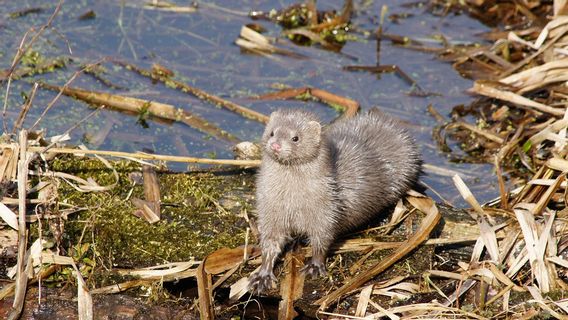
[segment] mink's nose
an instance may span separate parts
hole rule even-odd
[[[281,149],[281,145],[275,142],[274,141],[271,145],[271,149],[274,151],[279,152]]]

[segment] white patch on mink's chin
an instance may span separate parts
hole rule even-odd
[[[278,153],[270,149],[266,149],[268,150],[265,150],[265,155],[269,157],[273,160],[279,163],[284,163],[285,161],[285,159],[283,159],[281,153]]]
[[[278,162],[282,164],[288,164],[289,162],[289,157],[281,155],[283,154],[281,153],[273,153],[273,159],[274,159]]]

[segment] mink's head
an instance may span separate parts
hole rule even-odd
[[[263,135],[262,139],[263,153],[281,164],[290,165],[307,163],[313,160],[318,156],[321,140],[321,127],[316,116],[310,112],[294,109],[281,109],[272,113]]]

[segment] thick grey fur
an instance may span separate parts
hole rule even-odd
[[[262,265],[259,271],[251,275],[249,288],[252,292],[260,293],[270,288],[275,280],[273,267],[284,246],[296,236],[306,236],[313,248],[313,257],[303,270],[312,276],[325,275],[325,257],[332,243],[343,233],[366,224],[392,206],[416,183],[421,170],[421,158],[414,141],[398,122],[376,110],[347,119],[340,120],[323,129],[314,114],[301,110],[282,109],[272,113],[262,138],[263,159],[257,178],[257,197],[258,223],[262,253]],[[280,146],[278,153],[271,147],[274,142]],[[292,141],[292,137],[299,137],[297,142]]]

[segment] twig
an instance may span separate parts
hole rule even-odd
[[[133,46],[123,25],[123,20],[124,2],[121,2],[119,16],[117,20],[117,23],[122,34],[122,38],[121,43],[119,47],[118,52],[120,54],[121,49],[123,41],[126,41],[133,56],[134,60],[138,60],[138,58]]]
[[[217,165],[231,165],[247,167],[255,167],[260,165],[260,160],[244,160],[222,159],[214,159],[190,157],[175,156],[141,153],[134,153],[115,151],[93,150],[85,150],[66,148],[52,148],[48,150],[44,150],[44,147],[31,147],[27,149],[31,152],[60,153],[67,154],[82,154],[103,155],[116,157],[141,159],[148,160],[156,160],[177,162],[186,163],[193,163]]]
[[[279,304],[278,319],[287,320],[293,320],[298,314],[294,308],[294,302],[302,297],[304,286],[305,274],[300,271],[304,264],[304,253],[296,246],[293,251],[287,252],[285,260],[285,275],[280,287],[280,295],[282,299]]]
[[[500,164],[500,158],[497,154],[494,158],[494,164],[497,177],[500,195],[500,207],[503,209],[507,210],[508,208],[508,193],[506,189]]]
[[[136,72],[143,76],[159,81],[183,92],[189,93],[200,99],[212,102],[220,106],[253,120],[263,123],[267,123],[269,118],[269,117],[263,114],[219,97],[208,93],[202,90],[176,80],[174,80],[166,76],[160,75],[128,63],[114,60],[113,62],[124,67],[129,70]]]
[[[60,89],[58,93],[48,104],[42,113],[38,118],[34,124],[27,130],[33,131],[34,129],[53,106],[67,88],[75,79],[78,75],[82,73],[86,70],[107,60],[103,58],[95,62],[86,66],[80,70],[76,71],[69,79]]]
[[[15,57],[9,70],[8,69],[8,74],[11,74],[15,69],[17,65],[25,54],[37,40],[40,35],[48,28],[50,27],[54,19],[60,10],[62,5],[64,1],[60,0],[57,5],[54,11],[48,20],[47,23],[40,27],[40,28],[30,41],[26,46],[24,50],[19,49]],[[33,30],[33,26],[32,28],[31,30]],[[24,40],[26,36],[24,36]]]
[[[15,134],[20,128],[28,112],[35,97],[38,86],[38,83],[34,83],[34,85],[31,92],[18,117],[18,118],[15,123],[11,134]]]
[[[499,144],[503,144],[504,143],[504,139],[495,134],[492,133],[481,129],[465,122],[457,122],[450,124],[447,128],[453,127],[458,126],[456,127],[461,127],[477,134],[482,136],[487,139],[495,142]]]
[[[75,129],[80,125],[89,119],[101,110],[105,108],[105,106],[103,105],[92,112],[75,124],[64,132],[61,136],[65,136]],[[60,141],[56,139],[56,140],[51,143],[38,153],[44,153],[53,146]]]
[[[5,132],[7,131],[6,118],[7,104],[11,83],[12,79],[12,75],[17,66],[24,55],[32,46],[36,42],[39,37],[46,29],[50,27],[61,8],[64,1],[60,0],[57,5],[54,11],[48,20],[47,23],[40,27],[40,28],[34,35],[30,41],[25,47],[26,48],[22,49],[28,34],[35,29],[33,27],[25,33],[23,37],[17,52],[8,71],[6,73],[8,80],[3,109],[3,128]]]
[[[358,102],[345,97],[339,96],[324,90],[310,87],[302,87],[300,88],[285,89],[277,92],[265,94],[254,98],[259,100],[294,99],[307,95],[314,97],[330,105],[338,105],[344,108],[342,117],[351,117],[356,115],[360,107]]]
[[[373,73],[394,73],[397,75],[413,88],[415,88],[419,91],[415,93],[420,96],[436,95],[436,93],[431,93],[424,91],[420,85],[406,73],[397,65],[389,65],[367,66],[361,66],[353,65],[351,66],[344,66],[343,69],[347,71],[365,71]]]
[[[3,119],[3,128],[4,132],[7,132],[7,129],[6,116],[8,99],[11,86],[13,70],[8,70],[3,77],[5,80],[6,76],[8,78],[5,96],[4,98],[3,113],[2,111]],[[24,35],[21,41],[18,49],[18,53],[20,52],[23,45],[27,36],[31,30],[28,30]],[[14,58],[14,62],[16,61],[17,55]]]
[[[377,29],[376,34],[376,42],[377,40],[376,49],[376,66],[380,66],[381,45],[383,30],[384,19],[388,11],[388,6],[384,5],[383,5],[381,9],[381,12],[379,26]]]

